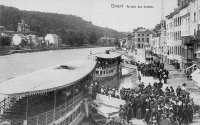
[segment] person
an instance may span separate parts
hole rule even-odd
[[[91,84],[88,88],[88,90],[89,98],[92,99],[92,93],[93,95],[92,90],[92,86]]]
[[[125,113],[124,109],[122,105],[120,105],[119,114],[120,119],[120,123],[123,122],[124,124],[125,117]]]
[[[146,124],[149,124],[150,116],[150,114],[149,109],[146,109],[146,112],[144,116],[144,120]]]
[[[190,74],[188,70],[187,70],[186,74],[187,76],[187,80],[190,80]]]
[[[163,78],[164,80],[164,84],[167,84],[167,76],[164,72]]]
[[[140,84],[141,82],[141,77],[139,73],[138,78]]]
[[[179,96],[180,96],[181,89],[179,85],[176,90],[176,95]]]
[[[129,103],[127,110],[127,123],[129,124],[130,121],[132,117],[132,110],[130,105]]]

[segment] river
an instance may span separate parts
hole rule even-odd
[[[75,60],[86,60],[87,58],[87,54],[88,56],[91,50],[92,53],[96,53],[103,52],[107,49],[110,49],[107,47],[103,47],[99,48],[88,48],[76,49],[56,50],[44,51],[40,52],[26,53],[18,53],[10,55],[2,56],[0,56],[0,83],[8,79],[22,75],[38,70],[49,67],[55,65],[60,64],[64,64],[70,61]]]

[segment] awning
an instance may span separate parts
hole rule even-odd
[[[191,75],[193,80],[198,84],[196,84],[199,88],[200,86],[200,69],[196,69]]]
[[[80,80],[90,73],[92,72],[96,65],[96,61],[82,60],[75,60],[77,61],[72,61],[68,63],[60,65],[58,65],[45,69],[44,69],[31,73],[25,75],[10,79],[1,83],[0,84],[0,94],[4,95],[17,96],[30,95],[35,94],[39,94],[64,88],[71,85]]]

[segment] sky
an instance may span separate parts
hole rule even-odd
[[[117,31],[130,32],[135,28],[140,27],[148,28],[152,28],[161,21],[161,0],[0,0],[0,5],[10,6],[15,7],[21,10],[49,12],[64,14],[70,14],[78,16],[83,18],[84,20],[91,21],[93,24],[98,26],[111,28],[117,30]],[[164,0],[164,15],[166,16],[167,15],[174,10],[177,6],[177,0]],[[123,8],[118,8],[114,7],[113,9],[112,5],[123,5]],[[127,8],[127,4],[129,6],[136,6],[136,8]],[[154,8],[143,8],[143,6],[150,6]],[[138,6],[142,6],[142,8],[138,8]]]

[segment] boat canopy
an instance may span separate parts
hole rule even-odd
[[[114,52],[109,52],[109,54],[104,53],[96,54],[95,56],[98,58],[111,59],[116,58],[121,56],[121,54]]]
[[[31,95],[44,93],[50,91],[61,89],[65,87],[69,86],[76,82],[80,80],[87,75],[92,72],[96,65],[96,61],[84,60],[75,60],[77,61],[72,61],[68,63],[60,65],[53,66],[48,68],[33,72],[25,75],[10,79],[1,83],[0,84],[0,94],[4,95],[15,96]]]

